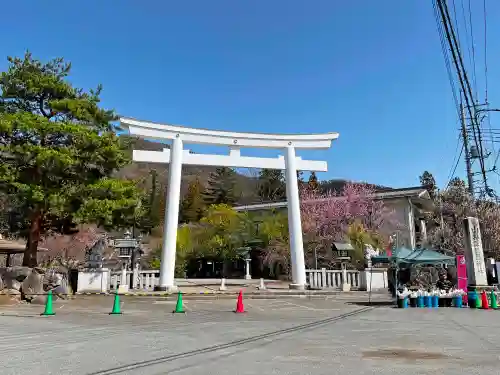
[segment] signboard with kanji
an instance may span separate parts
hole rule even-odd
[[[488,285],[486,269],[484,259],[484,255],[481,236],[481,233],[478,219],[474,217],[468,217],[464,220],[465,242],[465,258],[469,285]]]

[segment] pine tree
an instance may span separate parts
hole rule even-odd
[[[220,167],[210,174],[208,179],[206,188],[202,195],[206,205],[219,204],[224,204],[233,205],[237,200],[237,194],[235,190],[236,186],[235,175],[236,175],[235,171],[227,167]]]
[[[426,171],[424,171],[422,175],[419,177],[420,183],[421,185],[427,189],[431,198],[433,199],[436,197],[437,193],[437,187],[436,182],[434,177],[430,172]]]
[[[283,171],[280,170],[262,169],[259,174],[258,181],[258,195],[262,201],[281,201],[286,199],[286,184],[285,186]]]
[[[203,186],[198,178],[197,178],[189,184],[187,193],[181,203],[180,218],[180,222],[186,223],[199,221],[203,216],[204,211],[206,206],[203,195]]]
[[[308,187],[313,190],[316,190],[319,186],[317,177],[314,171],[310,174],[308,181]]]
[[[33,267],[37,265],[37,252],[39,241],[46,231],[65,233],[74,229],[76,223],[95,223],[100,226],[109,228],[128,227],[134,226],[143,213],[143,194],[136,187],[136,181],[124,181],[111,178],[114,173],[129,162],[126,152],[127,146],[122,138],[118,137],[113,123],[116,119],[114,112],[100,107],[100,88],[86,92],[73,86],[66,80],[72,66],[60,58],[44,63],[32,58],[29,52],[22,58],[8,58],[9,66],[7,71],[0,74],[0,154],[2,158],[0,165],[0,191],[11,197],[13,202],[23,202],[19,208],[20,222],[25,224],[19,233],[28,239],[23,261],[24,266]]]

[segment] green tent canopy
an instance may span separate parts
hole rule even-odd
[[[450,256],[445,255],[433,250],[427,249],[420,249],[412,250],[405,247],[401,247],[393,251],[392,256],[382,255],[371,258],[372,264],[386,264],[390,263],[399,265],[402,264],[410,265],[423,264],[431,264],[435,265],[440,264],[446,264],[451,265],[455,264],[455,258]]]

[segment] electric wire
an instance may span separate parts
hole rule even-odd
[[[489,105],[488,98],[488,73],[487,44],[487,13],[486,0],[483,0],[483,13],[484,35],[484,64],[485,86],[485,101],[486,105]]]
[[[456,149],[455,154],[456,155],[458,150],[461,144],[460,153],[454,159],[453,166],[450,171],[448,175],[447,182],[446,186],[448,186],[453,178],[455,177],[456,171],[461,160],[461,158],[463,154],[464,148],[464,144],[462,141],[462,137],[459,137],[458,140]]]
[[[469,25],[470,37],[470,45],[471,45],[469,54],[470,53],[469,59],[473,60],[472,61],[472,74],[473,78],[474,90],[476,94],[476,104],[478,101],[478,92],[477,79],[476,68],[475,49],[475,45],[473,28],[472,17],[471,0],[468,0]],[[463,0],[462,0],[462,4],[463,4]]]
[[[438,33],[440,40],[442,52],[445,63],[455,105],[458,117],[460,119],[462,115],[457,95],[457,90],[455,85],[454,76],[452,73],[450,61],[448,53],[447,42],[444,29],[443,31],[443,22],[441,20],[441,14],[438,9],[436,0],[433,0],[433,6],[434,12]],[[446,185],[447,187],[454,177],[464,151],[465,145],[463,141],[461,142],[461,136],[459,136],[455,153],[450,172],[448,176]],[[461,143],[462,146],[458,158],[456,155]],[[456,16],[456,8],[455,3],[453,0],[454,12]],[[458,25],[457,18],[455,16],[455,25]],[[460,78],[460,74],[457,66],[457,73]],[[460,44],[459,39],[456,44]]]
[[[451,68],[447,45],[439,12],[435,1],[433,1],[433,5],[436,24],[441,46],[442,53],[444,60],[448,78],[458,116],[460,119],[461,113],[454,77]],[[458,136],[457,143],[451,168],[447,178],[447,182],[445,186],[448,186],[451,181],[454,177],[462,156],[464,149],[464,144],[461,136]],[[456,10],[455,1],[453,0],[453,8],[455,16],[455,24],[458,31],[458,24],[456,14]],[[460,145],[461,146],[459,155],[458,153]]]
[[[491,121],[490,110],[490,106],[488,94],[489,87],[488,76],[488,40],[487,36],[488,32],[487,21],[487,7],[486,0],[483,0],[483,18],[484,46],[484,68],[485,90],[485,101],[487,113],[487,122],[489,133],[492,134],[493,132]],[[495,145],[496,142],[492,140],[491,143],[492,152],[495,157],[492,168],[491,168],[494,172],[496,169],[497,163],[500,156],[500,147],[497,152]],[[497,182],[500,183],[500,178],[497,178]]]
[[[468,18],[464,0],[461,0],[461,13],[464,25],[465,43],[468,53],[469,64],[472,69],[472,79],[475,93],[476,93],[475,101],[478,102],[477,91],[477,76],[476,72],[475,49],[474,35],[473,30],[472,21],[471,0],[468,0]],[[453,0],[452,4],[455,21],[455,29],[457,36],[457,45],[460,51],[462,51],[462,47],[460,34],[460,30],[456,8],[455,0]]]
[[[475,96],[468,78],[462,55],[458,46],[457,38],[446,1],[441,0],[437,0],[437,4],[439,8],[440,14],[444,27],[446,38],[451,50],[453,61],[459,80],[461,88],[463,92],[467,110],[470,118],[472,129],[474,130],[473,135],[475,144],[478,149],[480,157],[478,159],[480,166],[480,172],[484,185],[484,190],[489,190],[487,186],[487,179],[484,161],[484,151],[481,139],[481,130],[478,121],[477,110],[474,101]]]
[[[454,101],[458,116],[460,116],[460,107],[457,93],[459,93],[455,85],[454,76],[452,72],[451,65],[449,57],[448,50],[442,24],[441,22],[439,12],[435,0],[434,0],[433,5],[436,23],[438,34],[440,38],[441,49],[444,60],[448,78],[450,85]]]

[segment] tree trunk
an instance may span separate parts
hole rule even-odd
[[[37,211],[32,215],[30,227],[27,240],[26,247],[23,258],[23,266],[30,267],[35,267],[38,265],[37,260],[37,252],[41,234],[41,228],[42,216],[41,212]]]

